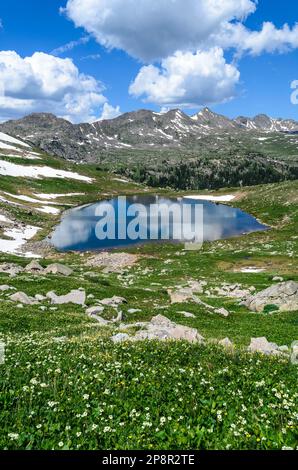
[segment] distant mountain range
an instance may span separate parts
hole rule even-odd
[[[132,150],[164,150],[168,151],[173,149],[182,150],[194,150],[200,147],[203,138],[222,135],[226,137],[230,135],[234,139],[239,135],[255,136],[274,133],[293,134],[298,133],[298,122],[293,120],[273,119],[265,115],[259,115],[253,118],[242,117],[232,120],[222,115],[212,112],[209,108],[205,108],[191,118],[179,109],[172,110],[166,113],[158,113],[147,110],[141,110],[124,114],[114,119],[76,125],[48,113],[35,113],[18,120],[9,121],[0,125],[0,130],[15,137],[19,137],[31,144],[53,155],[77,161],[96,161],[99,155],[108,152],[120,152]]]

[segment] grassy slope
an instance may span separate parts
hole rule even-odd
[[[0,301],[0,323],[3,338],[7,344],[5,365],[1,366],[1,399],[2,403],[0,448],[78,449],[115,448],[200,448],[265,449],[297,446],[297,412],[297,367],[276,358],[249,357],[240,351],[231,356],[216,346],[203,347],[181,343],[171,344],[142,343],[114,346],[108,339],[112,332],[98,328],[78,307],[60,306],[57,311],[40,311],[37,306],[18,309],[3,297]],[[97,299],[121,294],[129,301],[125,309],[127,321],[148,319],[161,312],[175,321],[195,327],[207,338],[223,338],[228,335],[240,348],[248,345],[252,336],[267,336],[268,340],[290,345],[298,336],[298,313],[254,314],[227,298],[201,298],[212,304],[228,308],[232,314],[226,319],[206,312],[202,307],[193,304],[171,305],[165,289],[185,283],[189,279],[206,279],[209,287],[218,286],[221,282],[240,283],[245,287],[254,286],[259,290],[270,285],[273,276],[282,274],[285,279],[298,279],[297,250],[297,199],[298,181],[242,190],[244,196],[234,203],[274,227],[268,232],[208,244],[199,252],[187,252],[183,257],[178,245],[145,246],[130,250],[147,256],[124,275],[105,275],[95,269],[99,275],[94,279],[85,274],[91,269],[84,265],[85,256],[74,254],[57,255],[57,259],[72,266],[76,271],[70,279],[52,276],[36,281],[32,275],[21,275],[12,280],[0,273],[0,284],[9,284],[29,294],[45,293],[52,289],[61,294],[82,286]],[[129,186],[113,181],[113,177],[84,166],[84,173],[97,177],[92,186],[76,182],[53,180],[18,181],[17,189],[22,193],[43,192],[89,192],[86,196],[73,202],[82,203],[98,199],[105,193],[113,194],[144,189],[133,185]],[[234,272],[249,265],[265,267],[265,272],[256,274]],[[16,191],[16,180],[1,177],[1,187],[10,192]],[[55,221],[52,216],[34,215],[48,230]],[[28,261],[0,253],[0,261],[16,260],[23,265]],[[48,163],[73,169],[71,165],[51,159]],[[188,311],[196,314],[194,319],[185,319],[180,311]],[[129,308],[139,308],[142,313],[128,314]],[[68,337],[67,343],[56,342],[55,337]],[[33,217],[20,210],[17,215],[27,219]]]

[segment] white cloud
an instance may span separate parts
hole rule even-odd
[[[193,107],[206,104],[218,103],[232,98],[235,94],[235,89],[240,77],[240,73],[234,65],[227,64],[224,57],[222,48],[213,48],[208,51],[186,52],[177,52],[172,56],[162,61],[161,68],[151,65],[142,67],[138,75],[130,87],[130,93],[136,97],[145,97],[145,101],[153,102],[163,106],[170,106]]]
[[[134,57],[147,61],[163,58],[174,53],[178,50],[184,51],[189,50],[195,51],[214,33],[226,22],[243,19],[256,10],[255,0],[124,0],[68,0],[65,10],[68,17],[79,27],[84,27],[86,31],[94,36],[100,44],[108,48],[116,48],[124,50]]]
[[[73,49],[78,46],[86,44],[90,41],[90,37],[88,36],[84,36],[79,39],[74,41],[71,41],[53,50],[50,54],[56,56],[58,56]]]
[[[102,84],[93,77],[80,73],[70,58],[63,59],[39,52],[34,53],[31,57],[22,58],[15,51],[0,51],[0,120],[4,120],[21,116],[33,112],[51,112],[74,122],[91,121],[98,118],[101,108],[107,101],[106,97],[102,94],[103,88]]]
[[[105,103],[103,107],[102,114],[100,118],[100,120],[104,120],[111,119],[118,117],[120,115],[121,115],[120,107],[118,106],[114,107],[108,103]]]
[[[229,65],[224,59],[224,51],[232,48],[237,58],[245,53],[254,56],[264,53],[284,52],[298,47],[298,23],[292,29],[286,24],[279,30],[270,22],[264,23],[260,31],[249,30],[244,24],[245,19],[257,10],[258,0],[68,0],[64,12],[78,27],[82,27],[107,49],[120,49],[150,65],[141,68],[130,88],[130,93],[136,97],[143,96],[147,100],[163,106],[174,105],[189,107],[193,105],[217,103],[231,98],[235,92],[235,86],[239,80],[239,73],[235,65]]]
[[[236,49],[238,53],[248,53],[255,56],[265,53],[283,53],[298,48],[298,23],[291,28],[286,24],[280,29],[276,28],[272,22],[264,22],[260,31],[253,31],[246,28],[243,24],[238,22],[239,23],[226,23],[222,25],[221,29],[210,38],[209,44],[220,44],[224,49],[232,48]]]

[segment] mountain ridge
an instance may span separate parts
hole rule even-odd
[[[252,118],[242,116],[232,119],[212,111],[208,108],[204,108],[193,116],[189,116],[179,109],[173,109],[165,113],[159,113],[144,109],[125,113],[113,119],[97,121],[92,123],[73,124],[50,113],[34,113],[17,120],[11,120],[0,124],[0,130],[12,136],[21,138],[31,144],[51,154],[76,161],[92,161],[93,157],[102,152],[128,150],[152,150],[191,149],[196,148],[205,136],[213,136],[219,138],[220,134],[235,136],[256,133],[261,135],[272,133],[294,134],[298,132],[298,122],[291,119],[274,119],[264,114],[260,114]]]

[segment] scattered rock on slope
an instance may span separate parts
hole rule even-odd
[[[33,305],[35,302],[36,301],[32,299],[23,292],[18,292],[10,296],[10,300],[23,304],[29,305]]]
[[[73,270],[67,266],[57,263],[55,263],[50,265],[44,270],[45,274],[59,274],[65,276],[70,276],[73,272]]]
[[[12,263],[4,263],[0,265],[0,272],[3,273],[10,275],[10,277],[14,277],[23,271],[23,268],[16,264]]]
[[[251,342],[248,348],[248,351],[253,353],[255,352],[259,352],[268,355],[272,355],[281,354],[281,352],[277,344],[269,342],[268,341],[265,337],[262,337],[258,338],[251,338]]]
[[[87,265],[93,267],[98,268],[96,267],[103,268],[104,273],[123,273],[124,268],[133,266],[138,260],[140,256],[136,255],[127,253],[113,253],[103,252],[105,253],[100,253],[93,256],[87,261]]]
[[[125,298],[117,296],[113,296],[112,298],[106,298],[102,300],[99,301],[99,303],[105,306],[110,306],[114,308],[116,308],[120,305],[124,303],[127,303],[127,301]]]
[[[44,271],[44,268],[36,261],[32,261],[25,267],[25,271],[35,273],[40,273]]]
[[[58,296],[53,292],[48,292],[47,297],[51,299],[51,303],[54,304],[65,304],[72,303],[78,305],[85,305],[86,299],[86,294],[84,290],[72,290],[69,294]]]
[[[298,310],[298,283],[292,281],[288,281],[273,285],[270,287],[252,296],[248,296],[243,303],[246,306],[251,310],[257,312],[263,312],[265,305],[274,305],[278,306],[280,311],[291,311]]]
[[[190,342],[203,342],[204,338],[200,335],[196,329],[192,328],[172,322],[168,318],[161,315],[156,315],[158,316],[153,317],[151,321],[147,323],[146,327],[137,332],[135,336],[130,339],[134,341],[145,340],[184,340]]]

